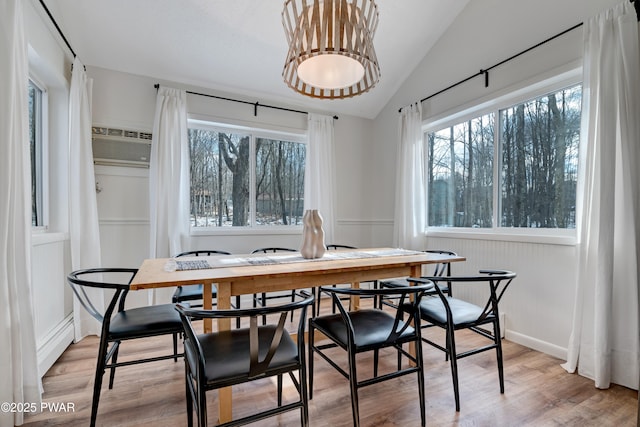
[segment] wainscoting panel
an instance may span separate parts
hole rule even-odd
[[[73,303],[71,290],[66,283],[66,272],[68,268],[68,237],[61,233],[44,233],[40,235],[35,235],[32,240],[32,281],[34,312],[34,321],[39,375],[43,376],[72,341],[74,336],[72,319]]]
[[[515,271],[518,275],[505,295],[500,307],[505,316],[506,338],[535,349],[560,358],[566,358],[566,348],[571,330],[576,282],[576,270],[577,258],[575,246],[519,242],[511,242],[454,238],[428,237],[428,247],[434,249],[450,249],[466,257],[467,262],[455,264],[453,274],[475,274],[479,269],[497,268]],[[454,289],[454,294],[459,297],[477,302],[481,299],[479,291],[459,283]]]

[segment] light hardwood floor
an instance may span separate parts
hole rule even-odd
[[[557,359],[504,340],[505,394],[499,392],[495,353],[488,352],[459,360],[461,408],[459,414],[455,409],[449,365],[442,353],[425,344],[427,425],[434,426],[636,426],[638,395],[637,391],[614,385],[609,390],[599,390],[586,378],[566,373]],[[157,362],[118,368],[113,390],[103,386],[98,415],[98,426],[143,426],[164,427],[186,425],[186,417],[183,361]],[[98,339],[90,337],[70,346],[44,377],[44,402],[73,404],[75,411],[69,413],[49,411],[27,418],[26,426],[87,426],[90,414],[93,378]],[[408,376],[363,388],[360,392],[361,422],[363,426],[389,426],[408,427],[420,425],[415,376]],[[324,361],[316,356],[314,396],[310,403],[310,425],[338,427],[352,425],[348,382]],[[233,387],[234,417],[243,416],[259,408],[274,404],[276,397],[275,384],[269,379]],[[163,337],[123,344],[120,354],[123,361],[127,354],[141,353],[148,355],[161,354],[171,348],[171,339]],[[299,426],[299,412],[292,412],[253,425],[258,426]],[[209,425],[215,425],[217,418],[217,392],[208,392]],[[396,362],[395,352],[381,353],[381,366],[393,367]],[[362,357],[358,361],[362,375],[370,372],[372,358]],[[477,336],[462,332],[456,342],[477,342]],[[295,398],[294,386],[285,383],[285,398]],[[432,328],[426,333],[442,337],[442,331]]]

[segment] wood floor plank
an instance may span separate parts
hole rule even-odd
[[[614,384],[609,390],[597,390],[590,379],[568,373],[560,366],[561,360],[504,340],[505,380],[505,394],[500,394],[494,353],[488,352],[459,360],[461,412],[455,410],[449,363],[445,361],[443,353],[425,344],[424,349],[425,363],[427,424],[431,426],[610,426],[623,427],[636,425],[638,392]],[[118,368],[113,390],[103,387],[97,420],[99,426],[122,426],[177,427],[186,425],[186,417],[183,361],[164,361]],[[93,336],[69,347],[43,378],[44,402],[52,404],[73,403],[75,411],[69,413],[48,411],[26,418],[26,427],[59,426],[87,426],[89,422],[94,371],[98,340]],[[406,376],[360,389],[361,422],[363,426],[408,427],[420,425],[416,376]],[[325,362],[316,356],[313,399],[310,403],[310,426],[315,427],[344,427],[352,425],[348,382]],[[239,417],[276,403],[275,381],[266,379],[233,387],[233,416]],[[148,356],[170,351],[171,340],[168,336],[122,344],[121,359],[133,354]],[[252,425],[257,426],[299,426],[299,412],[292,412]],[[215,425],[217,418],[217,394],[211,391],[208,395],[209,425]],[[395,352],[381,353],[381,370],[393,368],[396,362]],[[359,357],[358,366],[363,376],[371,371],[372,361],[371,357]],[[456,341],[477,343],[480,338],[464,331]],[[295,399],[296,394],[292,384],[285,382],[284,398]],[[442,331],[432,328],[426,332],[437,339]]]

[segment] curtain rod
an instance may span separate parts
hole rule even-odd
[[[560,37],[569,32],[582,26],[584,23],[579,23],[570,28],[559,33],[537,44],[514,55],[486,69],[482,69],[477,73],[449,86],[420,100],[421,103],[460,85],[478,76],[483,75],[485,76],[485,87],[489,87],[489,71],[530,51],[555,39]],[[640,1],[630,0],[630,1],[634,6],[637,16],[639,22],[640,20]]]
[[[189,94],[207,97],[214,98],[222,100],[250,105],[254,106],[254,116],[257,116],[257,111],[258,107],[270,108],[278,110],[291,112],[303,114],[310,114],[305,111],[298,110],[275,106],[265,104],[261,104],[258,102],[253,103],[253,102],[230,98],[207,94],[190,91],[185,92]],[[160,85],[155,83],[154,87],[157,91]],[[338,120],[340,118],[335,114],[332,119]]]
[[[58,24],[43,0],[40,0],[40,3],[44,9],[50,19],[61,37],[71,52],[74,58],[77,56],[75,52],[68,41]]]
[[[479,72],[453,84],[430,95],[421,99],[420,102],[421,103],[454,88],[470,80],[483,74],[485,78],[485,87],[489,87],[489,71],[530,51],[555,39],[583,25],[583,23],[579,23],[570,28],[559,33],[543,41],[520,52],[485,69],[481,69]]]

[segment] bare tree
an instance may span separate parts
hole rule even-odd
[[[237,143],[234,143],[229,135],[221,132],[218,135],[218,146],[227,167],[233,175],[232,186],[232,193],[233,215],[232,226],[243,226],[247,224],[249,193],[249,189],[248,185],[250,140],[248,136],[241,137]]]

